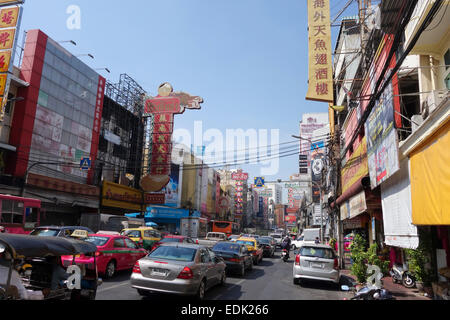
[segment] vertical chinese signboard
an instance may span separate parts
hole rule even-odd
[[[244,189],[243,184],[244,186],[244,181],[247,181],[249,177],[248,173],[243,173],[242,170],[238,170],[238,172],[232,174],[232,179],[236,181],[235,186],[235,215],[240,217],[243,213],[243,209],[244,195],[243,193]]]
[[[150,173],[141,180],[141,187],[148,192],[156,192],[161,190],[170,182],[172,143],[172,137],[174,122],[174,115],[184,113],[185,109],[200,109],[200,103],[203,103],[203,99],[197,96],[191,96],[188,94],[181,92],[174,93],[172,86],[168,83],[164,83],[158,88],[158,97],[146,99],[143,117],[154,116],[153,126],[154,125],[152,138],[153,144],[151,155]]]
[[[24,1],[0,1],[0,121],[3,121],[4,107],[7,103],[10,80],[10,74],[12,74],[15,53],[15,49],[18,37],[22,12],[22,6],[6,7],[7,6],[20,4]]]
[[[309,61],[309,68],[308,91],[306,97],[307,100],[311,100],[329,102],[333,102],[333,85],[332,64],[331,41],[330,11],[329,0],[308,0],[308,5]]]

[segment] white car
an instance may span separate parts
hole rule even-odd
[[[295,250],[301,247],[304,243],[304,237],[303,235],[301,236],[295,240],[292,240],[291,243],[291,249]]]

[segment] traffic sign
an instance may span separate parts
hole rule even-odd
[[[257,177],[254,179],[254,183],[256,187],[263,187],[266,185],[264,184],[265,182],[263,177]]]
[[[89,170],[91,167],[91,158],[82,158],[80,162],[80,170]]]

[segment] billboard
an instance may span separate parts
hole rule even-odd
[[[392,82],[386,88],[377,101],[365,124],[365,129],[367,141],[368,166],[372,190],[400,169],[399,164],[398,137],[394,124],[394,114],[393,91]]]

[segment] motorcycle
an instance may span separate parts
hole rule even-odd
[[[349,300],[395,300],[395,299],[389,291],[383,288],[378,288],[375,286],[366,286],[355,292],[355,295]],[[347,285],[346,287],[345,285],[340,288],[344,291],[349,291],[351,290]]]
[[[390,274],[394,283],[401,283],[407,288],[411,288],[415,287],[416,282],[414,276],[401,266],[396,264],[394,264],[394,265],[390,271]]]
[[[287,262],[289,258],[288,252],[287,249],[283,249],[281,255],[281,259],[285,262]]]

